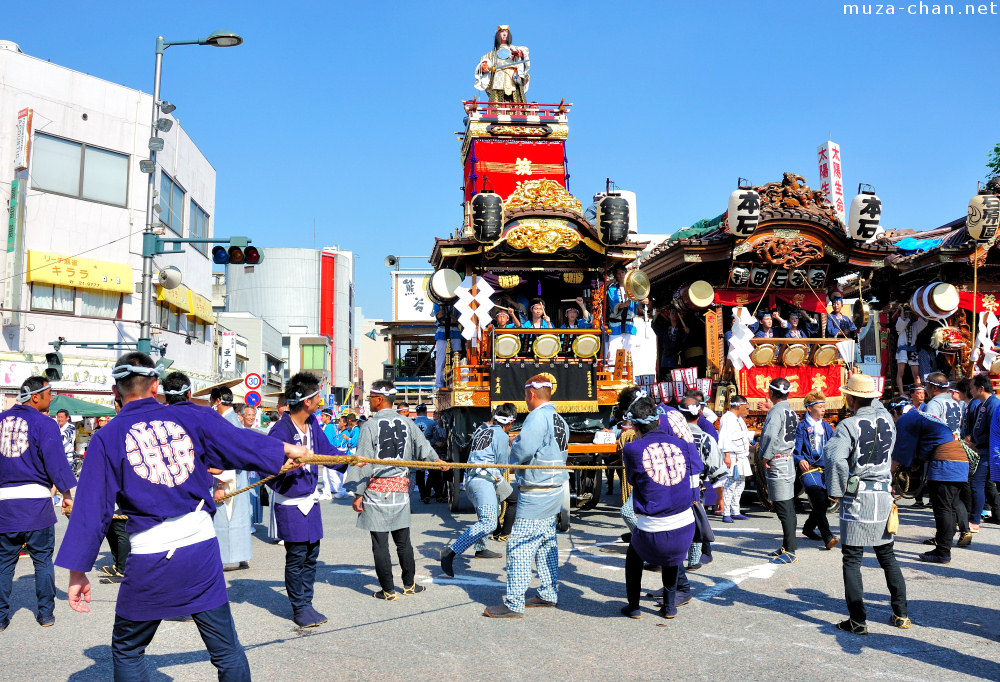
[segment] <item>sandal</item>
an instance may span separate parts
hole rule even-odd
[[[868,635],[868,630],[866,623],[857,623],[850,619],[836,624],[837,629],[857,635]]]
[[[414,595],[426,591],[426,586],[422,585],[415,584],[408,587],[404,586],[401,594],[408,595]]]
[[[770,557],[777,557],[785,553],[786,553],[786,551],[784,547],[780,547],[776,550],[768,553],[769,558]]]
[[[377,599],[388,601],[392,601],[397,599],[399,597],[395,591],[391,592],[387,592],[380,590],[381,591],[374,592],[372,596]]]
[[[912,625],[912,621],[907,617],[899,617],[894,614],[889,618],[889,624],[895,627],[902,629],[909,629]]]

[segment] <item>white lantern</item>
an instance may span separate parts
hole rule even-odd
[[[741,266],[733,267],[730,280],[733,285],[740,286],[744,286],[749,282],[750,274],[749,268]]]
[[[747,188],[740,188],[730,194],[728,206],[728,217],[727,232],[739,238],[746,238],[754,232],[760,219],[760,195],[754,190]]]
[[[770,272],[768,268],[759,266],[755,266],[751,269],[750,278],[750,282],[753,287],[763,287],[768,281]]]
[[[966,227],[970,237],[975,241],[986,242],[993,240],[997,234],[1000,217],[1000,197],[990,194],[979,194],[969,201]]]
[[[860,193],[852,200],[849,215],[849,230],[851,238],[860,241],[867,241],[875,237],[878,231],[881,214],[881,200],[872,192],[865,191]]]

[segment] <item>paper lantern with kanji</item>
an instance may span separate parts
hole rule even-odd
[[[996,237],[1000,218],[1000,197],[990,194],[979,194],[971,199],[968,205],[968,213],[966,223],[967,232],[973,240],[983,242],[991,241]]]
[[[475,239],[482,243],[491,243],[500,237],[503,220],[503,202],[499,195],[490,191],[485,191],[475,194],[471,200],[472,222]]]
[[[852,200],[849,213],[849,230],[851,238],[860,241],[867,241],[874,238],[878,232],[882,208],[880,199],[872,192],[866,191],[860,193]]]
[[[628,200],[620,195],[613,193],[601,199],[597,207],[596,224],[600,240],[606,245],[614,245],[623,243],[627,240],[630,220]]]
[[[740,188],[731,193],[728,205],[727,232],[739,238],[749,237],[755,231],[760,219],[760,195],[752,189],[746,188]]]

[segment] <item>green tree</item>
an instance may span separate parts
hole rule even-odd
[[[992,152],[988,158],[987,167],[989,172],[988,175],[988,179],[1000,178],[1000,144],[998,144],[993,148]]]

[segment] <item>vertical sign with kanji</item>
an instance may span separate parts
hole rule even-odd
[[[828,141],[819,147],[817,152],[819,169],[820,190],[824,192],[830,204],[834,207],[842,222],[846,226],[846,213],[845,206],[841,154],[839,144]]]
[[[236,369],[236,332],[230,331],[222,331],[220,334],[220,352],[219,371],[224,376],[234,373]]]
[[[433,305],[427,295],[427,287],[432,273],[425,271],[392,271],[393,281],[394,309],[394,321],[424,321],[429,322],[435,320],[432,311]]]

